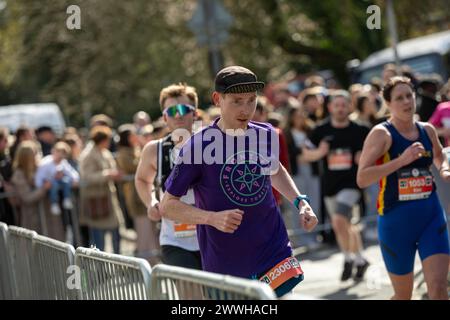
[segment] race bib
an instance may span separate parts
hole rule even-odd
[[[174,229],[175,237],[180,238],[191,237],[196,235],[196,225],[192,224],[183,224],[174,222]]]
[[[399,170],[398,175],[398,186],[399,200],[404,201],[422,199],[428,198],[433,190],[433,178],[431,173],[429,169],[423,168],[411,168]]]
[[[353,157],[352,153],[350,149],[333,149],[335,150],[331,150],[327,158],[328,165],[328,169],[332,171],[345,170],[350,170],[353,164]]]
[[[265,274],[259,280],[266,283],[273,289],[275,289],[287,281],[292,278],[303,274],[300,264],[295,257],[288,257],[279,263]]]

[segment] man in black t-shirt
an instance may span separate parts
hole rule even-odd
[[[369,128],[358,124],[349,120],[350,108],[350,96],[345,90],[339,90],[330,96],[330,101],[328,107],[330,116],[316,127],[311,134],[310,139],[312,143],[318,147],[314,149],[303,149],[301,159],[305,161],[315,161],[322,160],[323,172],[322,187],[326,208],[331,218],[332,226],[337,238],[338,244],[345,257],[344,268],[341,279],[345,281],[353,275],[353,266],[356,265],[356,273],[353,278],[358,281],[362,279],[369,265],[368,261],[362,256],[362,243],[359,228],[352,224],[353,209],[359,202],[361,194],[356,182],[357,166],[365,138],[369,132]]]

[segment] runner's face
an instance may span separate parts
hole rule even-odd
[[[346,121],[350,112],[350,104],[348,100],[346,98],[342,97],[336,97],[330,102],[329,107],[330,114],[334,121],[341,122]]]
[[[193,123],[195,119],[195,112],[190,112],[181,117],[177,111],[175,117],[171,117],[166,114],[163,115],[164,119],[168,126],[171,132],[177,129],[185,129],[191,132]],[[179,97],[174,98],[170,97],[164,103],[164,110],[169,107],[179,104],[194,105],[187,96],[184,95]]]
[[[412,120],[416,109],[416,104],[415,95],[412,90],[410,86],[406,84],[397,84],[391,92],[391,101],[388,103],[392,116],[401,120],[407,121],[408,120]]]
[[[226,94],[220,94],[216,92],[213,98],[217,104],[221,107],[221,117],[227,129],[246,129],[249,121],[253,118],[256,109],[257,97],[256,92],[233,94],[232,93]]]

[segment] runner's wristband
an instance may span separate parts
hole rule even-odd
[[[308,196],[306,195],[299,195],[301,196],[297,196],[293,202],[294,206],[298,209],[300,209],[299,206],[301,200],[305,201],[309,204],[310,204],[310,200]]]

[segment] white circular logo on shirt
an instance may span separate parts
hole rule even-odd
[[[223,191],[230,201],[240,206],[255,206],[264,200],[271,185],[267,182],[268,176],[264,172],[268,169],[260,163],[261,156],[253,152],[241,152],[232,156],[226,161],[221,170],[220,177],[220,183]]]

